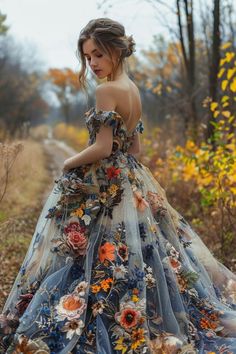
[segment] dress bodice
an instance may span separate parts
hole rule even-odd
[[[127,152],[130,146],[132,145],[134,137],[138,132],[143,133],[144,127],[142,120],[140,118],[135,128],[130,132],[128,132],[127,128],[124,121],[122,117],[118,112],[114,111],[104,111],[102,110],[96,111],[95,107],[91,107],[85,114],[85,120],[89,133],[89,145],[93,144],[96,139],[96,135],[99,131],[101,125],[110,126],[113,128],[113,142],[112,153],[117,152],[115,151],[120,150],[123,152]]]

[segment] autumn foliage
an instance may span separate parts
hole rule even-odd
[[[45,75],[45,79],[50,80],[53,85],[54,91],[57,97],[61,107],[62,113],[66,123],[69,123],[71,119],[71,106],[73,102],[73,98],[77,96],[80,86],[79,81],[77,75],[74,71],[69,68],[61,69],[53,68],[48,71],[49,72]]]
[[[86,147],[86,146],[88,139],[88,130],[84,128],[80,128],[73,126],[75,125],[70,125],[63,123],[58,123],[54,128],[53,133],[54,137],[59,140],[62,140],[66,142],[70,145],[76,150],[79,151]]]
[[[236,66],[235,53],[229,50],[230,44],[226,43],[222,48],[223,52],[223,56],[220,62],[220,68],[218,76],[219,83],[221,90],[218,102],[214,102],[208,97],[204,100],[203,106],[214,114],[211,123],[214,127],[214,132],[212,137],[207,142],[201,141],[198,145],[189,138],[183,146],[166,146],[166,153],[164,157],[157,155],[157,151],[158,145],[155,141],[161,139],[161,130],[156,130],[155,135],[144,138],[145,154],[150,164],[155,176],[163,181],[168,179],[168,185],[175,185],[175,193],[179,194],[177,187],[184,193],[184,199],[190,199],[190,204],[195,205],[195,209],[192,214],[188,213],[189,216],[193,221],[198,220],[197,215],[203,213],[209,217],[210,216],[211,223],[216,225],[216,228],[212,227],[216,233],[213,241],[219,256],[224,257],[231,252],[232,246],[235,242],[234,237],[235,232],[236,210],[236,145],[235,130],[236,126],[235,119]],[[198,198],[199,203],[194,203],[194,198]],[[212,233],[209,229],[208,234]]]
[[[70,88],[71,92],[77,91],[80,87],[77,74],[72,70],[70,68],[60,69],[53,68],[51,69],[50,69],[47,75],[47,79],[48,78],[57,86],[63,89]]]

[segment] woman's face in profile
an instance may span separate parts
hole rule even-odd
[[[87,39],[83,44],[82,48],[83,50],[83,54],[85,57],[88,64],[91,69],[99,79],[102,79],[112,74],[112,62],[109,56],[98,48],[93,39]],[[113,60],[115,65],[116,56],[113,55]]]

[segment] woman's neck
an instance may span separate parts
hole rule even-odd
[[[111,74],[107,76],[107,81],[116,81],[121,80],[126,78],[127,80],[128,76],[127,73],[123,68],[119,67],[118,68],[115,73],[113,77],[112,76],[112,72]]]

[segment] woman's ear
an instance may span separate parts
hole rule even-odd
[[[112,55],[113,60],[114,64],[117,64],[119,62],[121,55],[121,50],[116,48],[116,49],[113,50]]]

